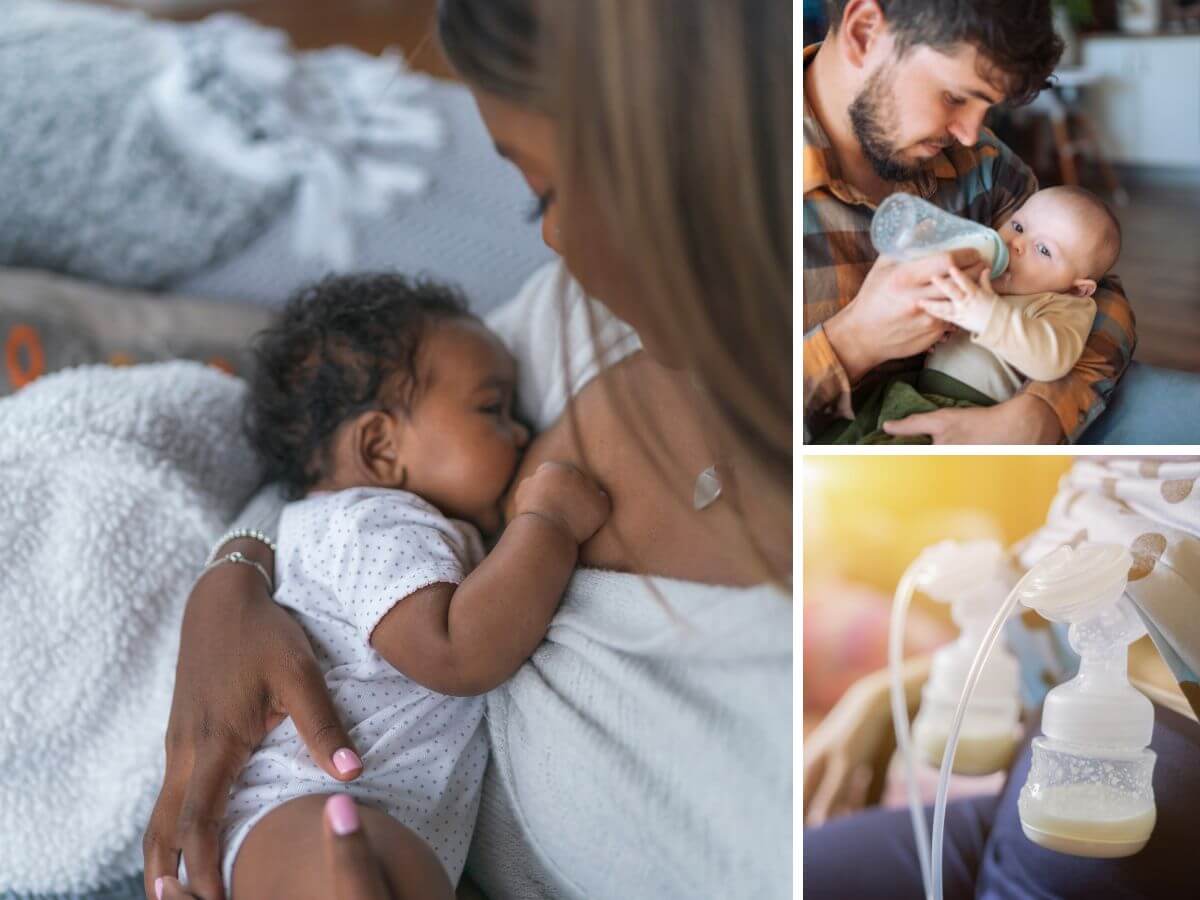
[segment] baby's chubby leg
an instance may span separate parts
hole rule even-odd
[[[436,854],[411,830],[381,811],[358,804],[357,811],[370,856],[358,859],[337,852],[336,837],[325,837],[330,826],[325,820],[326,795],[315,795],[294,799],[267,814],[250,832],[237,855],[233,871],[232,896],[238,900],[269,900],[273,898],[327,900],[341,896],[342,881],[335,866],[352,866],[356,872],[375,865],[392,898],[435,898],[453,900],[455,892]]]

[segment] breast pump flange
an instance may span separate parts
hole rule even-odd
[[[957,639],[933,653],[930,675],[922,689],[920,708],[913,722],[913,743],[919,758],[935,769],[940,767],[954,714],[968,673],[990,623],[1003,604],[1014,580],[1002,547],[994,540],[944,541],[925,550],[914,565],[916,586],[933,600],[950,605],[952,619],[961,631]],[[1020,712],[1018,662],[1001,643],[988,657],[964,720],[953,767],[955,774],[984,775],[1008,768],[1017,743]]]
[[[952,214],[912,194],[897,192],[887,197],[878,207],[871,222],[870,233],[873,245],[879,253],[907,261],[938,253],[967,248],[976,249],[991,268],[990,277],[996,279],[1008,268],[1009,256],[1007,245],[996,231],[979,223]]]
[[[1139,853],[1149,838],[1157,818],[1151,780],[1156,755],[1148,747],[1153,731],[1154,715],[1152,703],[1129,683],[1127,672],[1128,645],[1147,632],[1125,591],[1131,559],[1128,550],[1117,545],[1085,543],[1076,548],[1063,547],[1046,557],[1024,577],[1017,591],[1020,602],[1052,621],[1069,624],[1068,641],[1081,658],[1078,675],[1049,692],[1043,709],[1042,735],[1033,740],[1031,770],[1017,800],[1023,831],[1030,840],[1050,849],[1078,856],[1112,858]]]
[[[1155,755],[1148,747],[1153,729],[1153,706],[1127,682],[1127,646],[1146,632],[1125,592],[1132,558],[1123,546],[1086,542],[1075,548],[1061,547],[1032,567],[1008,594],[990,622],[963,686],[942,760],[934,806],[931,848],[915,786],[906,722],[898,663],[903,616],[914,587],[935,568],[936,557],[918,558],[900,580],[888,648],[892,666],[892,710],[909,777],[909,806],[926,898],[942,900],[945,823],[950,775],[970,704],[1006,621],[1019,601],[1049,619],[1070,624],[1069,640],[1082,659],[1078,676],[1048,694],[1043,714],[1043,735],[1033,740],[1031,770],[1017,802],[1023,830],[1028,839],[1052,850],[1081,856],[1112,857],[1131,855],[1143,848],[1154,826],[1155,810],[1151,779]]]

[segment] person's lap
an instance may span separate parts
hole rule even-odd
[[[1025,838],[1018,818],[1017,799],[1029,769],[1030,757],[1027,739],[1000,797],[977,797],[953,802],[947,807],[944,870],[945,899],[975,897],[981,900],[1015,900],[1019,898],[1131,898],[1192,895],[1196,889],[1192,851],[1196,803],[1200,796],[1200,724],[1156,705],[1156,723],[1151,748],[1158,754],[1153,778],[1158,819],[1149,843],[1139,854],[1121,859],[1087,859],[1046,850]],[[908,811],[904,808],[862,812],[804,832],[804,895],[815,898],[922,898],[922,886]],[[932,809],[926,809],[927,823],[932,821]]]
[[[923,900],[924,894],[908,808],[877,808],[835,819],[818,828],[804,831],[803,880],[805,898],[856,898],[862,900],[878,898]],[[983,796],[954,801],[947,808],[944,880],[946,900],[970,897],[997,805],[996,796]],[[932,822],[932,808],[926,808],[926,822]]]
[[[1111,394],[1107,407],[1097,420],[1088,427],[1079,442],[1085,444],[1185,444],[1200,441],[1200,426],[1192,412],[1200,395],[1200,373],[1164,369],[1135,362],[1131,364]],[[809,443],[830,443],[833,437],[806,438]]]
[[[1186,444],[1200,442],[1200,423],[1194,413],[1200,400],[1200,373],[1173,370],[1132,362],[1113,391],[1105,411],[1085,432],[1080,442],[1084,444]]]
[[[949,408],[968,408],[992,406],[996,401],[950,375],[932,369],[923,369],[918,371],[898,373],[883,381],[856,391],[854,399],[855,419],[840,420],[827,427],[813,442],[821,444],[931,444],[929,435],[913,436],[893,436],[882,429],[886,422],[903,419],[909,416]]]

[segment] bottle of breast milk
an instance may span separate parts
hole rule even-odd
[[[870,231],[872,242],[878,252],[906,261],[941,252],[965,248],[975,248],[991,269],[991,278],[995,279],[1005,271],[1009,262],[1007,246],[996,231],[978,223],[953,215],[922,199],[908,193],[893,193],[880,204],[872,220]]]
[[[1131,559],[1128,551],[1120,546],[1084,543],[1075,550],[1064,546],[1034,568],[1046,570],[1024,593],[1020,601],[1053,621],[1069,623],[1068,640],[1082,660],[1076,678],[1051,690],[1045,702],[1042,725],[1044,735],[1033,740],[1031,770],[1019,796],[1018,809],[1024,833],[1032,841],[1055,851],[1088,857],[1124,857],[1139,852],[1148,840],[1157,819],[1151,780],[1156,755],[1149,749],[1154,717],[1152,703],[1129,683],[1127,676],[1128,645],[1146,632],[1131,602],[1123,596]]]
[[[933,654],[930,676],[922,690],[921,704],[913,725],[913,745],[924,762],[939,769],[952,724],[967,676],[992,619],[1004,602],[1011,586],[1011,572],[998,541],[979,540],[939,543],[923,552],[916,585],[935,601],[950,603],[952,619],[960,629],[959,637]],[[1015,658],[1000,642],[988,658],[966,712],[954,758],[953,770],[956,774],[982,775],[1008,768],[1018,740],[1019,706],[1019,667]]]

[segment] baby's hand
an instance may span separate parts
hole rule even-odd
[[[611,504],[607,494],[577,468],[569,463],[544,462],[517,486],[515,500],[515,514],[534,513],[555,522],[565,529],[581,545],[598,531],[610,514]]]
[[[991,287],[989,271],[985,268],[977,284],[969,279],[958,269],[952,266],[948,271],[948,276],[934,276],[931,280],[944,294],[947,300],[919,300],[922,309],[931,316],[954,324],[974,334],[984,331],[991,317],[994,305],[998,300],[998,296]]]

